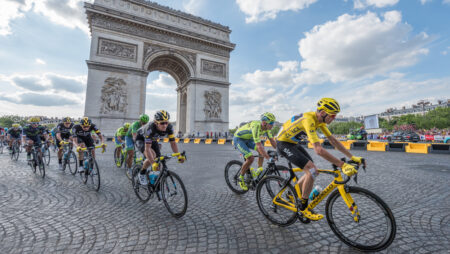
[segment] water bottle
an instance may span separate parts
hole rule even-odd
[[[88,164],[88,160],[85,160],[84,163],[84,168],[87,169],[89,168]]]
[[[154,184],[159,175],[160,172],[158,171],[151,171],[149,175],[151,185],[152,184]]]
[[[318,185],[316,186],[315,186],[313,190],[312,190],[310,194],[309,199],[312,200],[318,196],[322,190],[322,188]]]
[[[64,153],[63,156],[64,160],[67,160],[67,155],[68,157],[67,153]]]

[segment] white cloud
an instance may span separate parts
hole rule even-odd
[[[445,4],[450,4],[450,0],[443,0],[442,3]]]
[[[35,61],[36,63],[41,65],[45,65],[47,63],[45,61],[39,58],[36,58]]]
[[[167,88],[176,89],[177,85],[176,81],[170,75],[166,73],[159,73],[158,78],[154,80],[153,80],[147,84],[147,88],[148,90],[152,90],[162,88]]]
[[[199,15],[200,13],[200,11],[203,7],[205,3],[205,0],[183,0],[183,1],[182,5],[184,10],[189,13],[195,15]]]
[[[24,12],[26,12],[30,10],[32,1],[18,0],[4,0],[6,1],[2,1],[1,5],[2,9],[2,13],[0,16],[0,36],[5,35],[11,34],[11,29],[10,24],[11,20],[24,16]]]
[[[328,79],[334,82],[354,80],[373,77],[377,75],[383,75],[398,68],[410,66],[418,62],[418,56],[428,54],[428,49],[424,46],[432,40],[424,33],[415,36],[411,35],[412,28],[407,24],[401,22],[401,13],[397,11],[390,11],[383,14],[384,20],[380,19],[375,13],[369,12],[362,16],[344,14],[334,21],[329,21],[322,25],[318,25],[305,34],[305,38],[299,41],[299,52],[303,59],[300,66],[304,72],[301,79],[308,80],[321,80]]]
[[[246,14],[246,23],[251,23],[263,21],[270,19],[275,19],[279,11],[290,11],[288,10],[297,11],[306,8],[310,5],[316,2],[318,0],[279,0],[275,1],[271,0],[236,0],[240,10]]]
[[[2,2],[2,15],[0,15],[0,35],[6,35],[11,34],[10,22],[15,19],[23,17],[26,12],[31,11],[41,14],[49,19],[50,21],[73,29],[78,28],[87,33],[89,32],[88,26],[84,9],[84,0],[6,0]],[[85,0],[88,2],[93,2],[93,0]]]
[[[421,4],[423,5],[432,1],[433,0],[420,0]]]
[[[388,6],[392,6],[398,3],[400,1],[398,0],[354,0],[354,8],[357,9],[363,9],[369,7],[383,8]],[[420,0],[422,1],[424,0]]]

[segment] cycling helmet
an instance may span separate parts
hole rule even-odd
[[[156,122],[157,121],[168,121],[170,119],[170,115],[167,111],[163,110],[160,110],[156,112],[154,116]]]
[[[149,116],[146,114],[141,114],[139,118],[139,120],[145,124],[149,122]]]
[[[63,123],[71,123],[71,118],[69,117],[64,117],[63,119]]]
[[[271,113],[267,112],[263,114],[262,114],[260,118],[262,122],[263,121],[270,122],[274,122],[276,119],[274,115]]]
[[[130,123],[124,123],[123,128],[125,129],[129,129],[130,127]]]
[[[30,123],[39,123],[40,122],[40,118],[38,117],[31,117],[29,120]]]
[[[338,103],[335,99],[331,98],[323,98],[319,100],[317,104],[317,109],[318,111],[323,110],[327,113],[330,114],[335,115],[339,113],[340,111],[340,107]]]
[[[16,123],[12,124],[12,127],[15,128],[19,128],[20,126],[20,124]]]
[[[81,121],[81,126],[86,127],[91,126],[92,122],[91,121],[88,117],[83,117],[83,119]]]

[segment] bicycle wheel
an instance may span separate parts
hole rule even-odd
[[[117,152],[119,148],[120,147],[116,147],[114,151],[114,162],[119,169],[122,165],[124,160],[122,152],[121,151],[119,157],[117,156]]]
[[[182,217],[185,213],[187,209],[187,205],[188,201],[187,193],[184,185],[180,177],[175,173],[167,170],[167,175],[163,176],[164,177],[161,181],[160,186],[161,193],[164,204],[173,217],[178,218]]]
[[[249,190],[242,190],[239,184],[240,178],[239,180],[240,172],[243,163],[241,161],[233,160],[229,162],[228,162],[225,168],[224,172],[225,180],[229,188],[235,193],[240,195],[245,193]]]
[[[296,221],[297,217],[297,213],[285,208],[274,204],[273,201],[274,197],[280,192],[283,185],[286,180],[279,176],[270,175],[262,179],[258,184],[256,190],[256,197],[259,209],[263,214],[266,218],[274,224],[281,226],[287,226],[292,224]],[[296,195],[294,187],[289,183],[281,196],[282,199],[290,201],[292,203],[296,203]],[[280,199],[280,203],[282,202]]]
[[[380,251],[388,247],[394,239],[396,234],[396,224],[395,219],[390,209],[384,201],[374,193],[362,188],[354,186],[349,186],[348,190],[360,214],[359,223],[355,221],[343,199],[342,199],[338,190],[334,191],[329,197],[326,204],[326,213],[328,224],[337,237],[346,244],[357,249],[364,251]]]
[[[35,157],[36,155],[34,151],[32,151],[31,154],[31,160],[28,161],[28,166],[29,164],[33,173],[36,173],[36,169],[37,165]]]
[[[141,165],[136,165],[133,167],[132,174],[132,185],[135,193],[139,200],[146,202],[151,198],[152,192],[149,187],[149,185],[141,185],[140,182],[139,176],[141,169]]]
[[[45,165],[44,161],[42,157],[38,157],[38,163],[39,173],[43,179],[45,176]]]
[[[12,159],[15,161],[17,161],[19,156],[20,150],[19,152],[19,148],[17,144],[16,143],[13,147]]]
[[[77,159],[76,154],[72,151],[70,151],[67,158],[64,162],[64,164],[63,169],[66,166],[68,166],[69,170],[72,175],[75,175],[77,172]]]
[[[3,141],[0,141],[1,142],[0,147],[0,154],[3,154]]]
[[[89,164],[89,173],[87,177],[87,184],[97,191],[100,189],[100,171],[98,167],[97,163],[95,159],[92,159],[90,163]]]

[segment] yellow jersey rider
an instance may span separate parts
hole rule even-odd
[[[298,142],[303,138],[307,137],[310,143],[312,143],[315,153],[319,155],[328,161],[341,168],[344,174],[351,176],[357,172],[354,166],[345,163],[332,155],[322,147],[316,132],[317,129],[320,129],[334,147],[356,163],[361,163],[362,158],[353,156],[331,133],[327,127],[335,118],[340,111],[340,107],[337,101],[331,98],[321,98],[317,104],[317,110],[314,112],[309,112],[294,116],[283,125],[277,136],[277,141],[278,153],[286,158],[292,163],[304,170],[304,175],[298,181],[301,192],[301,203],[299,207],[304,217],[315,221],[323,218],[323,214],[317,214],[307,209],[309,195],[312,190],[314,181],[318,174],[318,169],[310,156],[302,146]]]
[[[264,158],[270,159],[269,155],[267,154],[261,141],[260,137],[266,134],[272,146],[276,149],[276,143],[271,133],[271,130],[275,121],[275,116],[271,113],[267,112],[261,115],[260,121],[252,121],[242,126],[235,132],[233,140],[234,146],[243,154],[245,161],[241,169],[240,180],[239,184],[242,190],[249,190],[244,180],[244,175],[253,162],[254,158],[252,153],[249,149],[257,150],[260,156],[258,160],[258,170],[252,171],[252,175],[255,177],[259,175],[262,171],[262,167]]]

